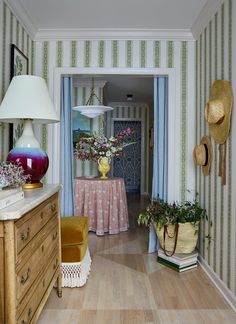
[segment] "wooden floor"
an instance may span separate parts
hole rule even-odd
[[[232,311],[218,291],[209,280],[200,267],[180,274],[157,263],[155,254],[147,254],[147,229],[137,227],[136,219],[139,212],[148,202],[136,196],[129,196],[128,200],[130,220],[130,230],[121,234],[98,237],[94,233],[89,233],[89,245],[92,258],[92,268],[87,284],[81,288],[63,288],[63,298],[58,298],[55,290],[53,290],[38,322],[40,324],[75,324],[79,323],[86,324],[118,324],[122,323],[126,324],[159,323],[170,324],[181,323],[191,324],[198,323],[236,323],[236,314]]]

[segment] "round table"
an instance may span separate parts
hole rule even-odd
[[[82,177],[74,179],[74,203],[75,215],[82,216],[88,216],[89,220],[89,230],[96,232],[97,235],[103,235],[108,232],[110,234],[116,234],[128,230],[129,226],[128,212],[126,195],[124,182],[123,178],[110,178],[106,180],[102,180],[99,178],[89,178]]]

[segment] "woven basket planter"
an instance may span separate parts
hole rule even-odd
[[[166,225],[161,228],[154,224],[153,225],[155,229],[161,247],[167,255],[171,256],[175,253],[192,253],[196,247],[198,236],[199,222],[196,222],[195,224],[188,222],[184,223],[180,223],[175,225]]]

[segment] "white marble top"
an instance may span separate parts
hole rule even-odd
[[[25,198],[15,203],[10,206],[0,210],[0,221],[3,220],[12,220],[21,218],[24,214],[28,212],[37,206],[51,196],[60,190],[61,186],[59,185],[45,185],[41,188],[37,189],[25,190],[24,193]]]

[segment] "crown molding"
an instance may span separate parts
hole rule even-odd
[[[191,30],[187,29],[91,29],[84,29],[39,29],[35,37],[35,41],[50,40],[74,40],[78,39],[83,40],[115,40],[127,40],[125,39],[134,40],[151,40],[155,39],[164,40],[175,40],[194,41]]]
[[[191,32],[194,39],[197,40],[200,36],[200,35],[209,22],[218,10],[225,0],[208,0],[206,4],[198,16],[191,29]]]
[[[23,8],[19,1],[13,0],[4,0],[9,8],[13,13],[18,20],[19,20],[21,24],[25,29],[33,41],[35,38],[35,37],[37,30],[36,26],[34,24],[31,19]]]

